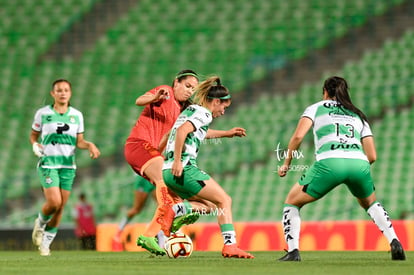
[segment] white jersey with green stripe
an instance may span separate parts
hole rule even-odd
[[[180,115],[177,119],[170,133],[167,143],[166,150],[165,149],[166,158],[163,169],[171,169],[174,159],[175,138],[177,129],[183,124],[188,121],[194,125],[195,131],[188,134],[185,140],[181,161],[183,166],[189,164],[197,166],[196,160],[198,153],[200,145],[206,136],[209,124],[212,122],[212,116],[211,112],[207,109],[201,106],[197,105],[189,105]]]
[[[372,136],[372,132],[368,123],[360,118],[357,114],[342,107],[338,102],[330,100],[323,100],[306,108],[302,116],[310,118],[313,122],[313,129],[315,148],[316,161],[328,158],[350,158],[368,160],[362,148],[361,139],[368,136]]]
[[[35,131],[41,132],[41,143],[44,149],[44,155],[40,160],[39,165],[44,168],[71,168],[76,169],[75,158],[75,152],[77,140],[77,134],[84,132],[84,122],[82,113],[78,110],[69,106],[67,112],[63,114],[56,112],[50,104],[37,110],[33,121],[32,128]]]

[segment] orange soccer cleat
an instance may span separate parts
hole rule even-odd
[[[233,245],[224,245],[223,249],[222,250],[222,256],[226,258],[248,258],[253,259],[254,257],[253,255],[238,248],[236,244],[231,244]]]

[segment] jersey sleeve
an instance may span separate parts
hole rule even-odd
[[[199,109],[198,109],[186,120],[193,124],[196,130],[200,129],[202,127],[208,125],[212,122],[212,115],[207,111]]]
[[[373,134],[371,130],[370,125],[365,121],[363,121],[363,127],[361,133],[361,139],[365,137],[372,136],[373,136]]]
[[[41,112],[39,109],[35,114],[34,119],[32,124],[32,128],[34,131],[41,132],[42,124],[42,119]]]
[[[315,121],[315,118],[317,109],[317,105],[315,103],[314,105],[308,106],[303,113],[301,117],[307,117],[311,119],[313,121]]]
[[[79,125],[77,133],[79,134],[84,133],[84,120],[83,115],[80,111],[79,113]]]

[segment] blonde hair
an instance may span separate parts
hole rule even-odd
[[[217,76],[211,76],[199,84],[196,88],[194,99],[194,103],[206,107],[207,103],[211,102],[214,99],[219,99],[222,101],[227,101],[232,100],[228,90],[225,86],[221,85],[221,79]]]

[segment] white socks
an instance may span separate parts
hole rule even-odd
[[[184,203],[182,202],[178,203],[177,203],[172,206],[173,211],[174,210],[176,218],[178,216],[181,216],[187,214],[187,211]]]
[[[51,232],[45,231],[43,234],[43,236],[41,246],[43,248],[49,248],[57,233],[55,232]]]
[[[393,239],[398,239],[395,232],[392,224],[388,214],[387,212],[379,202],[376,202],[370,206],[367,210],[368,215],[370,216],[379,229],[384,235],[387,239],[390,244]]]
[[[226,232],[222,232],[223,239],[224,241],[224,245],[229,245],[236,244],[236,235],[235,231],[224,231]]]
[[[290,205],[286,205],[283,209],[283,216],[282,221],[284,232],[285,240],[288,246],[288,252],[289,252],[295,249],[299,249],[299,240],[301,220],[300,215],[299,209],[297,207]],[[367,210],[368,215],[370,216],[379,229],[384,235],[387,239],[390,244],[393,239],[398,239],[388,214],[381,204],[378,202],[374,202]]]
[[[284,231],[285,240],[288,246],[288,252],[290,252],[295,249],[299,249],[299,240],[301,220],[299,210],[297,207],[289,205],[285,205],[283,209],[283,214],[282,223]]]

